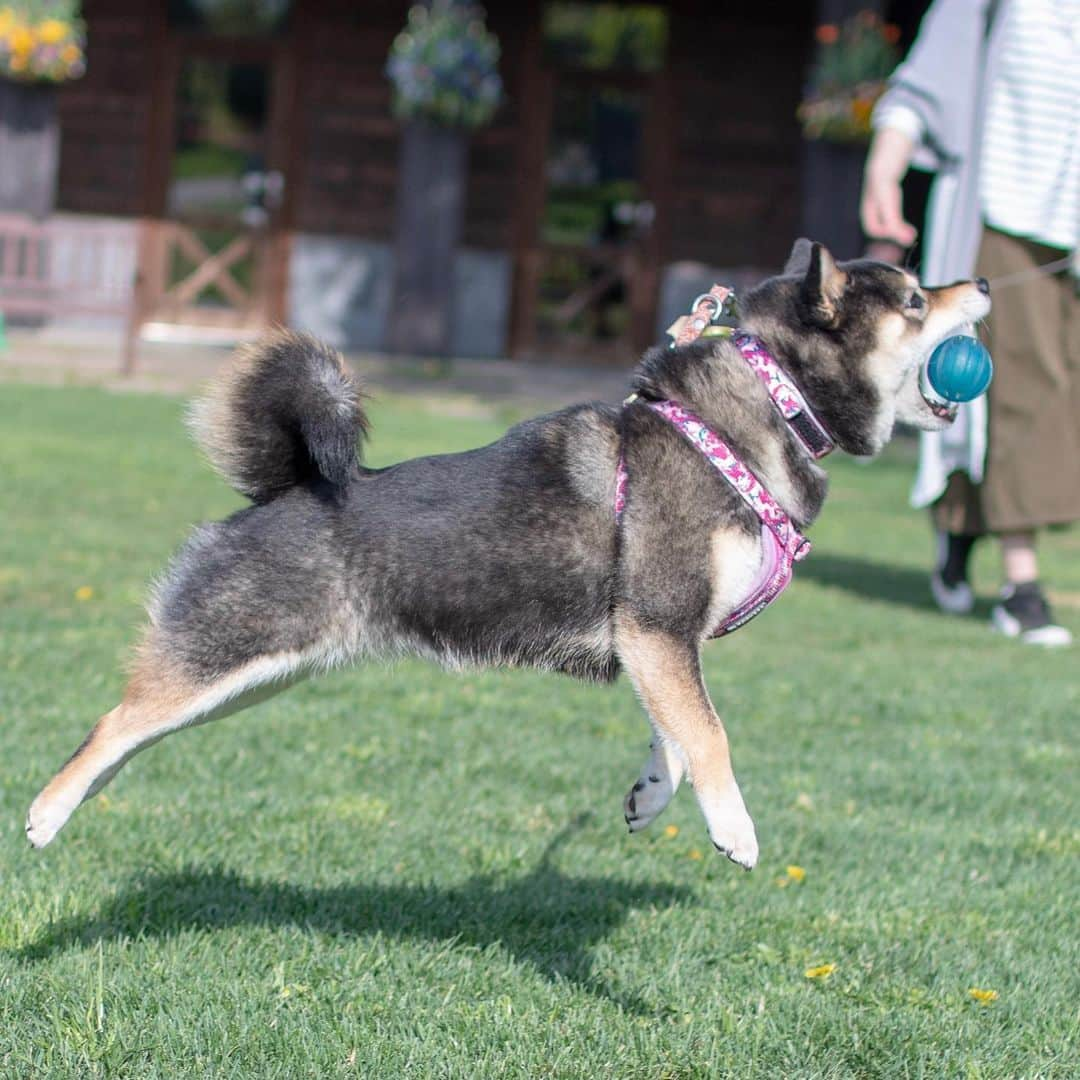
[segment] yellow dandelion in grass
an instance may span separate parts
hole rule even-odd
[[[664,828],[664,835],[669,838],[673,838],[678,835],[679,829],[677,825],[671,824]]]
[[[808,968],[804,972],[804,976],[808,979],[815,980],[828,978],[836,969],[836,964],[832,963],[828,963]]]
[[[986,1005],[998,999],[998,992],[995,990],[976,988],[970,988],[968,991],[969,996],[975,1000],[980,1005]]]
[[[788,887],[789,885],[801,883],[805,879],[806,873],[805,869],[796,865],[790,865],[786,867],[785,874],[775,878],[775,884],[782,888]]]
[[[76,600],[83,602],[87,601],[93,598],[94,594],[94,589],[88,585],[84,585],[76,589],[74,595]]]
[[[688,853],[688,857],[692,860],[697,861],[703,859],[703,854],[700,850],[696,848],[692,848]]]

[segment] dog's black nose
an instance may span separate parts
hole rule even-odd
[[[984,277],[980,277],[975,280],[975,283],[980,292],[986,295],[990,295],[990,285],[988,280]]]

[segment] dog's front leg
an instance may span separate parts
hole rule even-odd
[[[622,663],[627,671],[661,741],[656,745],[664,751],[665,759],[681,769],[675,774],[669,765],[668,780],[675,779],[672,795],[684,761],[715,847],[735,862],[749,870],[757,861],[758,847],[754,826],[748,814],[732,770],[726,732],[710,700],[701,675],[697,645],[666,633],[641,628],[631,618],[623,617],[616,631],[616,645]],[[662,784],[649,784],[647,774],[645,787],[628,795],[627,808],[633,798],[635,815],[640,798]],[[656,800],[647,798],[643,804],[651,810]],[[661,802],[653,817],[667,804]]]

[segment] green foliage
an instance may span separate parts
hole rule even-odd
[[[705,675],[732,737],[736,766],[762,842],[762,863],[748,876],[713,854],[689,789],[645,835],[626,836],[620,801],[645,756],[649,730],[628,685],[597,689],[535,672],[444,673],[425,663],[373,664],[304,684],[242,715],[170,737],[135,760],[41,853],[26,848],[21,821],[32,796],[119,694],[147,583],[195,519],[220,517],[242,504],[199,460],[181,428],[183,402],[162,397],[2,385],[0,520],[0,1034],[0,1076],[61,1078],[542,1077],[738,1078],[1073,1077],[1080,1050],[1076,1020],[1080,944],[1075,915],[1080,847],[1075,650],[1051,655],[994,637],[984,619],[944,619],[929,608],[924,571],[931,550],[925,520],[905,507],[912,466],[903,449],[870,467],[830,460],[833,493],[791,590],[748,629],[704,649]],[[374,402],[372,464],[489,441],[500,426],[395,399]],[[1080,633],[1080,535],[1048,536],[1044,566],[1065,622]],[[995,584],[996,554],[987,547],[975,568],[984,596]],[[983,1005],[969,991],[998,992]]]
[[[170,0],[170,18],[174,25],[205,28],[222,34],[248,35],[275,31],[281,28],[288,18],[290,7],[299,7],[299,3],[294,4],[287,0]]]
[[[9,10],[17,17],[29,22],[38,23],[50,18],[72,22],[81,20],[81,0],[6,0],[0,7],[0,11]]]
[[[900,33],[895,25],[883,23],[875,11],[866,10],[855,14],[839,26],[824,24],[816,29],[817,49],[808,89],[797,111],[807,138],[846,142],[867,140],[870,133],[870,119],[874,105],[900,58],[896,45]]]
[[[660,6],[634,4],[555,2],[544,5],[543,30],[546,48],[550,58],[563,65],[598,70],[625,69],[649,72],[659,70],[664,66],[667,43],[667,12]]]
[[[852,89],[863,83],[878,83],[887,79],[900,61],[896,43],[899,35],[896,27],[885,23],[872,11],[863,11],[849,18],[837,28],[827,24],[817,29],[818,48],[811,80],[811,88],[817,93],[827,93],[842,89]]]

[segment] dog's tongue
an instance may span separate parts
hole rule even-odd
[[[942,405],[928,399],[924,398],[934,414],[940,418],[947,419],[951,421],[955,419],[958,412],[958,406],[954,404]]]

